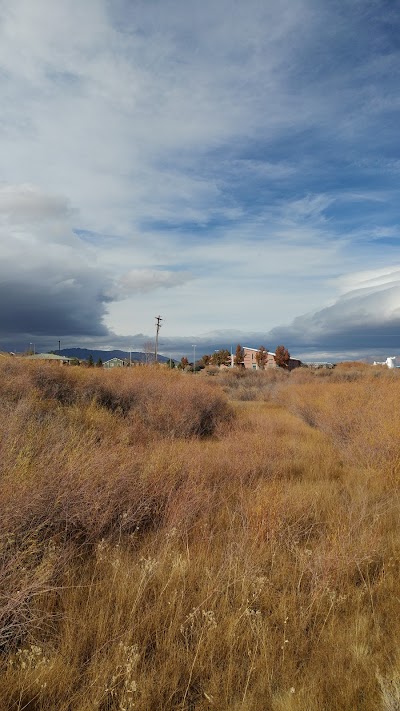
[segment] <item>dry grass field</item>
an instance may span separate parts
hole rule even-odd
[[[0,366],[1,429],[0,434],[0,709],[41,711],[399,711],[400,707],[400,588],[399,584],[400,372],[344,364],[331,372],[255,373],[227,372],[211,377],[144,368],[106,372],[99,369],[70,368],[2,359]]]

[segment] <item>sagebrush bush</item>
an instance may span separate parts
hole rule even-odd
[[[233,368],[231,369],[221,370],[218,375],[218,383],[223,389],[232,399],[244,401],[265,400],[269,400],[279,385],[287,380],[289,376],[289,372],[280,368],[261,371],[257,371],[247,370],[243,368]]]
[[[0,395],[5,402],[19,402],[32,388],[41,400],[54,400],[61,405],[87,405],[94,403],[108,410],[125,416],[132,413],[142,420],[146,428],[163,434],[181,437],[190,436],[211,436],[220,423],[230,421],[232,412],[224,396],[209,383],[196,381],[191,382],[171,370],[152,368],[139,368],[110,370],[69,368],[47,363],[28,363],[7,361],[0,364]]]

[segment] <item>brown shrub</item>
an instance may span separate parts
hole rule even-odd
[[[211,436],[221,422],[229,422],[232,413],[223,394],[201,379],[197,379],[192,382],[179,373],[153,368],[137,368],[109,371],[97,369],[72,369],[52,364],[13,362],[4,364],[0,362],[0,392],[5,400],[13,402],[24,399],[33,387],[41,399],[54,400],[62,405],[77,405],[94,403],[111,411],[125,416],[130,412],[141,420],[146,428],[163,435],[181,437],[200,436]]]
[[[289,375],[288,371],[281,369],[273,369],[261,371],[253,371],[242,368],[233,368],[220,371],[218,379],[218,382],[231,399],[245,401],[261,400],[266,401],[270,399],[279,385],[285,382]]]

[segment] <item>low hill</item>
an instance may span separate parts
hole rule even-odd
[[[87,349],[76,347],[61,349],[60,355],[79,359],[80,360],[88,360],[90,354],[95,362],[100,358],[104,362],[115,357],[129,360],[130,356],[133,362],[146,362],[146,359],[149,359],[149,354],[133,351],[131,353],[117,349],[108,351],[104,350]],[[166,356],[158,355],[158,362],[165,363],[170,359]]]

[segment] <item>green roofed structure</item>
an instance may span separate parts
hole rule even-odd
[[[76,359],[51,353],[37,353],[37,354],[26,356],[26,359],[33,360],[40,360],[58,362],[64,364],[68,364],[72,361],[75,361]]]

